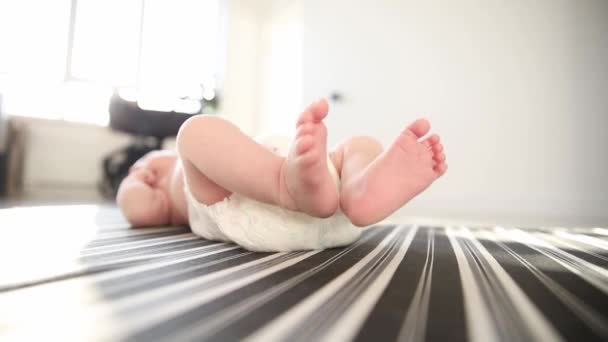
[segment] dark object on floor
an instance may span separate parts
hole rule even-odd
[[[3,112],[3,96],[0,92],[0,198],[6,197],[8,160],[7,145],[8,138],[7,133],[7,125],[5,116]]]
[[[110,118],[110,128],[134,135],[136,140],[128,145],[110,153],[102,162],[103,176],[99,186],[100,192],[107,198],[114,198],[121,181],[127,176],[129,168],[140,158],[150,151],[161,149],[163,145],[163,139],[176,136],[181,126],[192,114],[146,110],[141,109],[136,102],[130,102],[120,97],[115,90],[110,100],[109,110]]]
[[[7,154],[1,151],[0,152],[0,198],[2,198],[6,196],[7,171],[8,165],[7,159]]]
[[[183,228],[128,229],[105,217],[106,221],[69,269],[59,267],[45,278],[34,272],[38,277],[0,284],[0,321],[4,322],[0,337],[27,336],[37,326],[54,328],[45,331],[45,337],[66,336],[83,340],[196,340],[233,341],[253,336],[262,341],[286,340],[375,341],[413,340],[420,341],[604,341],[608,340],[608,229],[538,229],[396,226],[388,225],[366,228],[358,242],[348,247],[317,251],[282,253],[253,253],[231,244],[212,242],[198,238]],[[39,263],[40,269],[51,273],[54,269],[47,263]],[[13,308],[19,302],[19,313],[28,313],[19,321]],[[58,311],[60,305],[70,309]]]
[[[119,186],[122,181],[128,174],[129,168],[139,159],[149,152],[162,148],[162,141],[154,137],[136,137],[134,141],[128,145],[112,152],[104,158],[102,163],[103,171],[103,177],[99,187],[101,193],[107,198],[115,198]]]
[[[25,130],[22,124],[17,121],[4,117],[0,114],[0,198],[13,198],[17,197],[22,193],[23,183],[24,152],[25,150]]]
[[[161,139],[168,137],[176,136],[182,124],[193,115],[184,113],[174,112],[166,112],[141,109],[136,102],[132,102],[122,99],[115,91],[110,100],[109,110],[110,118],[110,127],[113,129],[139,136],[152,136]]]

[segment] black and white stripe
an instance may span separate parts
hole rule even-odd
[[[205,241],[178,227],[131,230],[109,218],[68,267],[58,267],[49,272],[30,272],[0,278],[0,335],[1,339],[124,340],[151,340],[346,341],[465,341],[608,341],[608,230],[603,228],[585,229],[524,229],[497,227],[486,228],[455,226],[440,227],[394,226],[384,225],[365,229],[360,240],[350,246],[326,250],[283,253],[254,253],[230,244]]]

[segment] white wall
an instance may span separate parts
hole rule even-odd
[[[402,214],[427,215],[537,224],[599,224],[608,222],[608,182],[605,177],[608,161],[606,129],[608,121],[608,2],[600,0],[570,1],[549,0],[528,2],[465,0],[461,1],[331,0],[293,0],[291,6],[302,6],[299,15],[303,37],[302,77],[303,99],[308,101],[337,90],[344,95],[344,102],[333,104],[328,121],[331,142],[335,143],[352,134],[370,134],[388,144],[406,123],[420,116],[428,117],[442,136],[446,149],[450,168],[445,177],[404,209]],[[287,11],[277,11],[277,22]],[[276,119],[269,119],[260,115],[262,124]],[[272,99],[272,91],[265,98]]]
[[[260,39],[260,60],[258,77],[259,93],[259,98],[255,134],[272,134],[291,135],[295,130],[295,123],[298,113],[302,110],[303,80],[303,48],[302,5],[301,1],[285,0],[276,0],[267,4],[260,17],[261,24]]]
[[[19,117],[14,117],[24,129],[25,138],[24,173],[24,187],[29,188],[34,188],[50,186],[75,186],[94,187],[101,178],[102,174],[102,158],[115,149],[125,146],[131,139],[128,134],[119,133],[106,127],[62,121]]]
[[[236,123],[244,132],[253,136],[263,134],[290,134],[294,127],[293,122],[295,116],[301,108],[302,100],[303,69],[302,32],[302,5],[300,1],[286,0],[264,0],[250,1],[229,0],[225,1],[227,12],[227,59],[225,69],[226,78],[223,87],[225,96],[220,110],[221,114]]]
[[[226,12],[226,55],[224,80],[221,80],[222,98],[220,114],[237,124],[248,134],[253,134],[255,127],[255,117],[257,112],[258,98],[259,43],[261,20],[261,8],[265,7],[265,2],[230,0],[223,1]]]

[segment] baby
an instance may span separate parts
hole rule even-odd
[[[118,205],[129,222],[134,226],[180,225],[189,223],[188,195],[207,207],[222,201],[233,193],[265,203],[320,218],[329,218],[339,210],[356,226],[368,226],[385,218],[425,189],[446,171],[447,167],[439,136],[435,134],[426,136],[431,127],[427,120],[419,119],[406,128],[385,151],[374,138],[362,136],[351,137],[328,154],[326,145],[327,129],[323,122],[328,113],[328,103],[323,99],[309,105],[300,115],[296,125],[297,131],[286,157],[276,154],[243,133],[230,122],[214,116],[194,116],[182,125],[177,138],[177,152],[159,151],[150,153],[135,163],[121,184],[117,196]],[[332,172],[339,177],[340,186],[336,186]]]

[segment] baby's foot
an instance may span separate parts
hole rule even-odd
[[[301,114],[297,123],[297,130],[295,138],[282,169],[284,187],[287,191],[283,192],[286,198],[280,199],[282,205],[290,209],[298,210],[317,217],[329,217],[337,210],[339,203],[339,195],[334,182],[328,170],[326,141],[327,137],[327,130],[322,120],[328,115],[328,103],[323,99],[308,106]]]
[[[428,187],[439,177],[444,174],[447,168],[442,146],[438,135],[432,135],[427,138],[419,140],[430,131],[430,123],[423,118],[414,122],[401,133],[388,149],[378,156],[365,170],[362,174],[343,186],[341,197],[341,205],[343,210],[355,224],[362,226],[374,223],[388,216]]]

